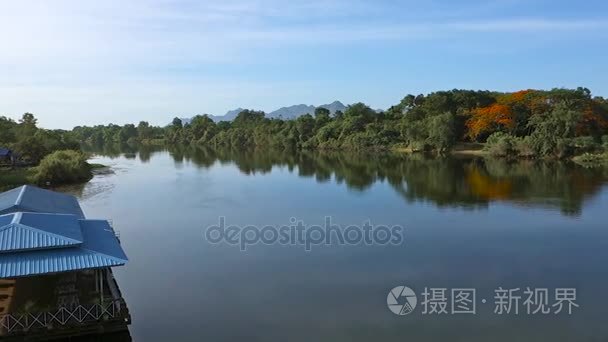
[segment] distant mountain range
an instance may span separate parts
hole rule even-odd
[[[294,119],[302,115],[309,114],[314,115],[314,112],[317,107],[310,105],[300,104],[287,107],[283,107],[267,114],[267,117],[274,118],[290,119]],[[335,101],[331,103],[318,106],[319,107],[328,109],[332,115],[337,111],[342,111],[343,113],[346,108],[344,104],[339,101]]]
[[[310,105],[301,104],[297,105],[293,105],[288,107],[283,107],[266,114],[266,118],[271,118],[294,119],[302,115],[309,114],[314,115],[314,112],[317,107]],[[240,112],[244,110],[243,107],[228,111],[224,116],[207,115],[213,120],[217,122],[220,121],[232,121]],[[332,115],[337,111],[345,112],[346,106],[338,100],[331,103],[318,106],[329,110]],[[189,124],[192,118],[181,118],[183,124]]]

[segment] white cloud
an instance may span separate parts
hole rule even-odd
[[[272,64],[270,50],[288,50],[293,47],[315,49],[321,47],[337,48],[388,42],[396,46],[439,41],[470,46],[476,43],[473,38],[481,36],[493,39],[497,35],[538,33],[553,36],[573,34],[607,34],[608,18],[588,18],[508,17],[496,11],[524,0],[483,1],[455,6],[452,1],[425,3],[419,1],[399,2],[399,6],[389,2],[341,0],[251,0],[193,1],[135,0],[131,1],[21,0],[0,2],[0,112],[19,113],[27,110],[54,115],[71,115],[65,122],[99,122],[99,117],[84,119],[78,116],[86,112],[120,118],[132,112],[138,117],[137,113],[188,110],[199,108],[217,113],[235,106],[257,105],[267,109],[262,101],[277,95],[293,96],[302,87],[300,79],[289,91],[284,82],[261,79],[245,81],[235,76],[197,74],[194,81],[170,71],[176,67],[203,65],[208,69],[234,66]],[[201,98],[213,103],[200,103]]]
[[[394,40],[400,41],[444,38],[464,33],[560,32],[606,30],[608,26],[608,18],[590,19],[508,18],[485,19],[474,18],[443,20],[393,20],[388,23],[378,20],[343,20],[380,11],[383,7],[368,3],[344,1],[292,1],[287,4],[281,1],[211,1],[178,3],[159,1],[124,1],[110,0],[97,2],[63,1],[56,2],[36,1],[2,2],[0,12],[6,15],[0,22],[4,52],[0,55],[0,64],[12,63],[53,64],[84,64],[91,63],[114,64],[181,62],[192,60],[207,62],[224,62],[232,60],[241,51],[251,48],[275,47],[279,44],[346,44],[362,41]]]

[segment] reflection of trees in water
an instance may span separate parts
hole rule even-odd
[[[580,213],[583,202],[597,193],[608,178],[607,169],[588,169],[568,163],[553,161],[526,161],[510,162],[500,159],[488,159],[484,161],[488,177],[495,180],[504,180],[510,182],[511,190],[505,199],[527,206],[537,206],[558,207],[564,214],[575,215]]]
[[[596,194],[608,178],[608,169],[587,169],[568,163],[553,161],[509,161],[502,159],[464,158],[444,158],[430,157],[419,154],[412,155],[381,153],[318,152],[308,151],[259,149],[247,150],[225,149],[204,149],[185,146],[172,146],[167,149],[177,166],[187,162],[201,168],[208,168],[217,163],[235,165],[243,174],[268,173],[275,167],[282,167],[303,177],[313,177],[319,182],[334,181],[356,191],[364,191],[379,181],[389,183],[406,202],[427,201],[439,206],[453,206],[465,208],[486,208],[492,201],[505,201],[525,206],[543,206],[560,209],[565,215],[576,215],[580,213],[584,200]],[[136,151],[143,162],[147,162],[155,149],[139,147]]]
[[[109,144],[89,145],[81,145],[84,152],[102,155],[114,159],[120,157],[124,157],[128,159],[136,159],[138,156],[141,163],[148,163],[153,152],[164,150],[164,148],[159,146],[153,145],[130,144],[126,143],[113,143]]]
[[[298,151],[285,150],[275,151],[265,149],[248,151],[228,150],[189,150],[193,162],[209,167],[217,160],[223,163],[232,162],[245,174],[269,172],[275,166],[287,167],[290,171],[297,169],[298,175],[304,177],[313,177],[321,183],[333,179],[338,183],[344,183],[351,189],[362,191],[379,181],[386,181],[407,201],[430,201],[439,206],[456,206],[468,208],[485,208],[490,202],[500,200],[527,206],[545,206],[559,208],[564,214],[571,215],[580,213],[583,201],[597,193],[608,178],[605,170],[597,169],[590,170],[566,163],[554,161],[523,161],[511,162],[504,160],[476,158],[463,159],[426,157],[422,155],[411,155],[379,153],[375,154]]]

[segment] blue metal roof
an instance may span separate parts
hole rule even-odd
[[[13,217],[13,215],[4,215],[0,216],[0,227],[2,227],[11,223],[12,223]]]
[[[103,220],[86,220],[76,197],[29,186],[23,186],[0,194],[0,278],[9,278],[124,265],[128,260],[110,224]]]
[[[20,194],[24,187],[18,187],[20,188],[15,188],[2,193],[0,193],[0,213],[9,213],[8,210],[13,208],[17,206],[17,202]]]
[[[0,278],[9,278],[87,269],[108,267],[124,265],[128,260],[113,230],[107,221],[99,220],[79,220],[84,240],[82,244],[68,247],[42,250],[34,250],[21,252],[0,254]]]
[[[0,194],[0,215],[22,211],[23,212],[55,213],[62,214],[70,214],[78,216],[81,219],[85,219],[84,214],[80,206],[76,197],[69,195],[55,192],[28,185],[25,185]]]
[[[7,157],[11,155],[12,153],[13,152],[9,149],[4,148],[0,147],[0,157]]]
[[[107,220],[82,220],[80,221],[84,237],[84,241],[81,248],[116,259],[124,264],[128,259],[120,244],[120,243],[113,229]]]
[[[83,243],[83,237],[79,220],[75,215],[36,213],[22,213],[17,213],[0,216],[0,253],[35,249],[54,248],[79,244]],[[6,221],[10,218],[10,222]]]

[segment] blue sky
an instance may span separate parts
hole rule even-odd
[[[375,108],[387,108],[409,93],[421,93],[454,88],[512,90],[520,89],[587,86],[595,95],[608,96],[608,2],[603,0],[579,1],[488,0],[380,1],[336,0],[285,1],[273,0],[215,0],[209,1],[115,0],[93,1],[60,0],[46,1],[0,1],[0,114],[15,118],[28,111],[38,116],[41,127],[70,128],[76,125],[121,124],[144,120],[163,126],[173,117],[207,113],[219,115],[237,107],[271,111],[282,106],[302,103],[318,105],[338,100],[348,103],[362,101]]]

